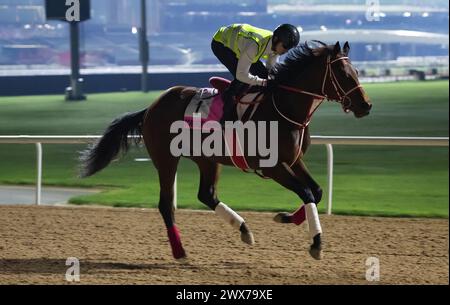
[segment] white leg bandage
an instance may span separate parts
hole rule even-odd
[[[234,228],[238,230],[240,229],[241,224],[245,222],[243,218],[225,204],[221,202],[220,202],[215,209],[215,213],[220,217],[226,221],[228,223]]]
[[[316,204],[314,203],[310,203],[305,205],[306,219],[307,217],[309,231],[311,238],[322,232],[321,224],[320,223],[319,216]]]

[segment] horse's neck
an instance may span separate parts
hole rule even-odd
[[[291,120],[296,122],[299,124],[306,124],[312,118],[311,110],[319,106],[315,101],[316,98],[307,94],[287,91],[286,89],[279,88],[276,93],[273,94],[274,101],[270,100],[270,104],[275,103],[278,110]],[[307,92],[319,95],[322,95],[322,87],[324,79],[325,68],[317,68],[316,64],[302,74],[292,87]],[[274,106],[273,111],[277,112]],[[285,118],[281,118],[281,120],[286,120]],[[297,126],[293,128],[299,128]]]
[[[307,123],[307,119],[311,119],[310,114],[311,105],[314,106],[313,98],[312,96],[300,93],[287,91],[286,89],[278,88],[274,93],[267,95],[264,101],[259,105],[252,118],[255,121],[278,121],[290,129],[297,129],[300,127],[290,123],[278,113],[274,106],[275,103],[280,112],[290,119],[300,124]],[[320,95],[322,94],[322,88],[325,71],[325,66],[323,63],[317,64],[312,66],[302,74],[302,77],[295,81],[291,87],[312,93]]]
[[[274,111],[279,113],[280,119],[287,122],[291,120],[293,125],[297,125],[293,123],[293,122],[304,125],[311,119],[310,114],[311,105],[313,104],[313,97],[306,95],[299,94],[293,93],[285,94],[277,93],[279,94],[274,96],[275,101],[271,101],[271,103],[275,103],[274,107]],[[293,127],[298,129],[298,125]]]
[[[322,88],[326,71],[326,63],[321,60],[318,60],[317,64],[312,65],[306,70],[294,81],[292,86],[301,90],[319,95],[323,95]]]

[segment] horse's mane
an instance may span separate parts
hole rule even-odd
[[[331,47],[320,41],[312,40],[312,41],[301,44],[289,50],[284,60],[284,61],[278,63],[273,66],[269,73],[271,77],[278,83],[290,83],[308,66],[317,58],[329,54],[332,49],[332,45]]]

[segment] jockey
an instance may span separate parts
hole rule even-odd
[[[300,34],[295,26],[288,24],[283,24],[277,27],[274,32],[262,29],[246,24],[234,24],[220,28],[214,35],[211,45],[212,50],[215,55],[226,67],[233,76],[234,79],[228,89],[223,93],[224,107],[224,113],[222,121],[229,117],[233,109],[233,101],[235,96],[238,96],[250,86],[258,86],[270,88],[274,86],[273,82],[268,78],[268,72],[277,61],[280,55],[284,54],[290,49],[298,45],[300,38]],[[259,60],[263,58],[266,62],[266,66]]]

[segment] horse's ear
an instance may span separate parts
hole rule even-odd
[[[334,55],[338,55],[341,51],[341,48],[339,40],[335,45],[334,48],[333,53]]]
[[[350,50],[350,46],[348,42],[349,41],[346,41],[343,48],[343,52],[345,55],[346,56],[348,55]]]

